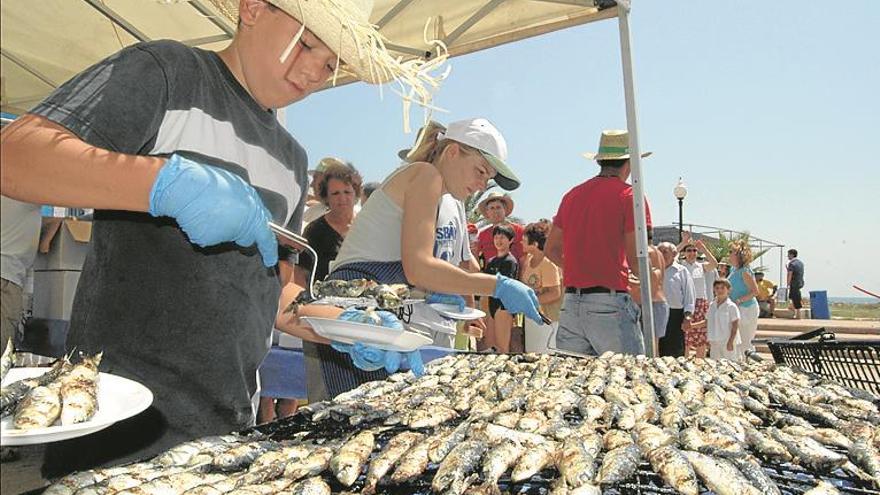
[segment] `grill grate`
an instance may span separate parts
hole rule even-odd
[[[777,363],[790,365],[803,371],[831,379],[850,387],[868,391],[880,397],[880,341],[834,341],[834,334],[822,328],[805,335],[819,336],[820,340],[807,342],[800,339],[768,342],[771,353]]]
[[[842,494],[861,495],[880,495],[880,490],[872,488],[871,484],[839,469],[827,474],[816,475],[797,465],[786,463],[769,463],[765,461],[761,463],[768,475],[776,481],[783,495],[800,495],[812,488],[821,480],[832,483]],[[343,440],[354,432],[373,427],[381,427],[381,421],[355,426],[332,419],[313,423],[301,413],[260,426],[253,429],[276,440],[286,440],[298,435],[304,440],[323,442],[330,440]],[[611,495],[632,495],[653,494],[672,495],[678,492],[665,484],[648,463],[643,463],[633,477],[625,482],[604,488],[603,493]],[[502,493],[544,495],[549,494],[551,483],[559,476],[555,469],[541,472],[525,482],[511,483],[507,474],[500,479],[498,485]],[[410,483],[392,486],[379,485],[378,494],[393,495],[428,495],[432,493],[430,485],[437,469],[436,465],[431,464],[426,472],[416,480]],[[343,487],[330,473],[325,473],[324,478],[333,489],[333,493],[346,492],[358,493],[364,484],[364,474],[350,487]],[[390,438],[408,428],[394,425],[378,434],[373,457],[382,449]],[[776,405],[775,409],[786,410],[782,406]],[[704,493],[710,493],[705,487],[701,485]],[[446,424],[455,425],[457,420]],[[574,414],[570,421],[578,416]]]

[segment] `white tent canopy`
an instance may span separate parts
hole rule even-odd
[[[222,16],[209,0],[3,0],[0,7],[0,110],[18,115],[30,109],[61,84],[80,71],[124,47],[138,42],[159,39],[175,39],[190,45],[216,50],[226,45],[234,33],[235,26]],[[430,56],[425,39],[426,22],[430,19],[428,37],[445,41],[450,56],[462,55],[593,21],[618,17],[632,164],[632,177],[642,301],[651,301],[646,231],[629,28],[629,0],[525,0],[376,0],[371,19],[390,42],[387,46],[405,58]],[[653,355],[653,319],[649,304],[642,313],[648,355]]]
[[[215,50],[225,46],[234,33],[235,26],[219,14],[210,0],[4,0],[0,6],[0,56],[0,105],[3,111],[18,114],[32,107],[62,83],[87,67],[126,46],[142,41],[161,39],[175,39],[190,45]],[[451,56],[461,55],[565,28],[615,16],[617,8],[599,9],[592,0],[377,0],[371,19],[390,42],[389,47],[405,58],[424,56],[429,48],[423,39],[426,21],[432,19],[428,35],[446,42]]]

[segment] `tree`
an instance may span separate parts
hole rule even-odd
[[[718,261],[726,260],[730,252],[730,245],[735,241],[744,241],[751,246],[750,235],[748,231],[728,236],[721,232],[716,240],[707,239],[705,243],[707,248]],[[761,250],[751,249],[752,255],[752,259],[756,260],[769,251],[769,247]],[[767,267],[755,267],[754,270],[759,271],[763,271]]]

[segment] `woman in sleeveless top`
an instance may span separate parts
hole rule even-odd
[[[748,267],[752,259],[752,253],[747,241],[741,240],[731,242],[729,258],[731,267],[728,279],[731,285],[730,299],[738,306],[741,316],[739,327],[742,342],[737,350],[737,354],[742,358],[746,351],[755,350],[751,342],[757,331],[759,309],[756,298],[757,292],[757,287],[752,270]]]
[[[404,283],[436,293],[495,296],[512,310],[540,322],[537,297],[531,288],[514,279],[467,272],[434,256],[435,224],[441,196],[448,193],[460,201],[485,190],[490,179],[506,190],[513,190],[521,184],[506,163],[507,145],[499,131],[486,119],[470,119],[451,123],[447,129],[438,124],[426,126],[407,158],[408,163],[394,171],[372,195],[355,220],[326,279],[348,280],[364,278],[383,283]],[[355,367],[349,355],[337,351],[326,345],[315,344],[311,353],[306,348],[309,379],[323,378],[320,388],[310,385],[310,400],[334,396],[366,381],[386,378],[387,374],[382,370],[366,372]],[[316,362],[320,364],[321,373],[314,373]]]

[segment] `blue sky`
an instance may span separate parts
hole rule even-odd
[[[677,204],[671,192],[680,175],[690,188],[685,203],[685,222],[750,231],[756,236],[798,248],[805,263],[807,290],[827,290],[831,296],[856,296],[852,283],[880,292],[880,265],[872,257],[880,247],[877,194],[880,183],[880,97],[876,94],[880,85],[880,1],[851,1],[834,8],[826,2],[779,1],[758,3],[682,0],[671,2],[636,0],[631,22],[642,147],[655,153],[644,162],[644,179],[656,226],[677,222]],[[530,220],[553,215],[564,192],[596,173],[595,165],[579,155],[595,148],[601,129],[626,127],[617,23],[616,19],[573,28],[451,60],[452,73],[436,97],[436,103],[451,112],[434,116],[444,122],[475,116],[490,118],[508,139],[510,162],[525,184],[513,193],[517,216]],[[287,109],[288,128],[308,150],[312,165],[323,156],[334,155],[353,161],[369,180],[380,180],[397,165],[396,151],[412,142],[413,135],[403,134],[400,101],[389,92],[380,101],[377,88],[356,83],[317,94]],[[778,278],[778,254],[765,258],[770,280]],[[418,122],[422,113],[413,111],[413,122]]]

